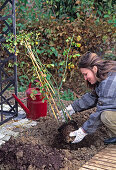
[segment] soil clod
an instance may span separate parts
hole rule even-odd
[[[70,132],[77,130],[78,130],[78,126],[77,123],[73,120],[71,120],[67,122],[60,126],[58,130],[63,139],[63,141],[67,143],[71,143],[74,139],[76,137],[71,137],[69,136]]]

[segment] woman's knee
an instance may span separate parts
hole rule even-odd
[[[106,117],[107,111],[105,111],[101,113],[101,120],[103,123],[107,121],[106,120],[107,115]]]
[[[104,123],[109,123],[107,124],[111,123],[116,124],[116,111],[105,111],[101,113],[101,121]]]

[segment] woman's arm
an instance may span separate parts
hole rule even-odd
[[[90,134],[95,132],[100,125],[102,125],[101,118],[100,120],[101,112],[96,111],[96,112],[91,114],[88,120],[84,123],[82,127],[87,134]]]
[[[62,118],[63,123],[65,120],[64,114],[65,113],[67,110],[70,116],[76,112],[81,112],[81,111],[89,109],[95,107],[97,103],[98,99],[98,97],[94,91],[90,93],[87,93],[81,97],[81,98],[74,101],[73,103],[66,107],[66,109],[65,109],[62,111],[61,109],[60,113]],[[64,111],[65,112],[64,113],[62,112]],[[66,114],[65,116],[67,116]]]
[[[92,108],[96,106],[98,99],[98,97],[94,91],[90,93],[87,93],[81,97],[81,98],[76,100],[71,104],[75,112],[79,112]]]

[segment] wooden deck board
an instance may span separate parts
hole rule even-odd
[[[103,149],[98,153],[94,156],[93,157],[93,158],[84,164],[79,170],[116,170],[116,145],[108,145],[107,147]]]

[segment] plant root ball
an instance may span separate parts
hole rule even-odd
[[[63,141],[69,144],[72,142],[73,142],[74,138],[75,140],[75,136],[73,137],[71,137],[69,136],[70,132],[77,130],[78,130],[78,126],[76,122],[72,120],[71,120],[67,122],[62,124],[58,129],[59,134],[62,136]]]

